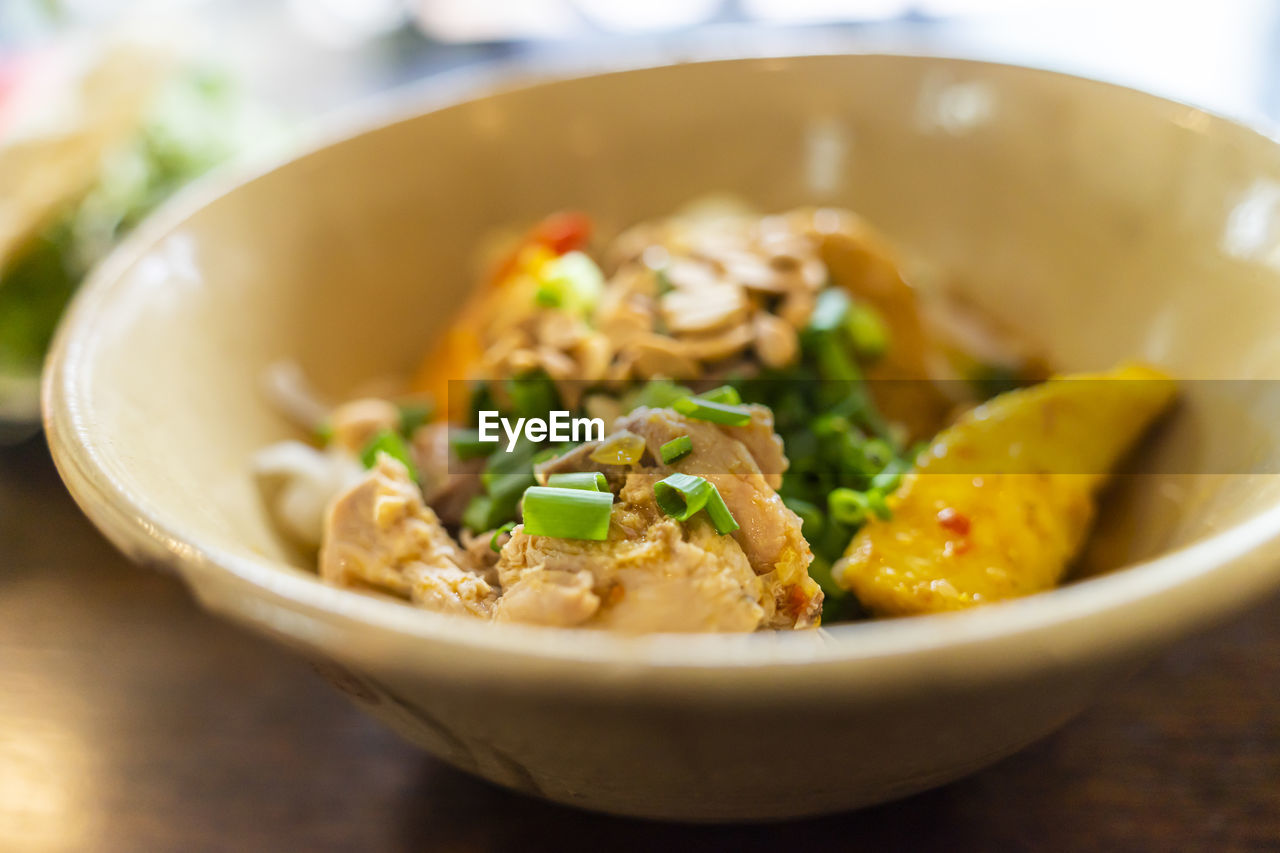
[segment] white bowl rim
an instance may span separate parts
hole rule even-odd
[[[739,50],[730,56],[658,63],[615,61],[604,67],[574,68],[574,73],[530,74],[522,61],[459,70],[374,100],[334,121],[307,146],[264,168],[222,170],[185,188],[133,232],[87,278],[64,317],[47,360],[42,389],[44,427],[55,462],[70,491],[92,521],[131,554],[162,555],[183,574],[225,574],[297,613],[397,635],[408,641],[429,641],[555,663],[627,663],[648,669],[771,668],[777,665],[883,663],[945,650],[962,651],[1019,637],[1042,637],[1087,619],[1097,623],[1100,635],[1119,630],[1136,604],[1164,599],[1177,605],[1162,629],[1135,628],[1154,640],[1168,638],[1208,623],[1259,598],[1261,589],[1280,586],[1280,503],[1204,540],[1052,591],[971,610],[902,619],[843,624],[813,632],[766,632],[750,634],[621,635],[608,632],[487,623],[417,609],[404,603],[338,588],[276,561],[228,552],[186,532],[180,520],[148,515],[146,499],[109,474],[102,463],[104,451],[93,435],[87,386],[80,381],[84,359],[107,324],[97,322],[131,267],[198,210],[233,190],[353,137],[471,100],[580,79],[687,65],[803,62],[815,58],[857,57],[925,62],[1069,79],[1077,85],[1132,92],[1175,115],[1198,112],[1210,123],[1280,144],[1277,132],[1130,87],[1042,68],[927,53],[831,52],[743,55]],[[1196,610],[1197,594],[1228,578],[1251,581]],[[1270,549],[1264,570],[1245,558]]]

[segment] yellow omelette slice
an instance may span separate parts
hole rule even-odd
[[[890,501],[892,518],[870,521],[855,537],[833,571],[837,583],[853,592],[864,607],[878,615],[904,615],[958,609],[1047,590],[1057,584],[1083,543],[1096,509],[1095,495],[1125,453],[1175,398],[1175,381],[1153,368],[1128,364],[1108,372],[1067,376],[1001,395],[971,411],[937,435]]]

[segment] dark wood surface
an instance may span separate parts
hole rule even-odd
[[[272,850],[760,849],[765,850],[1189,850],[1280,849],[1280,600],[1272,600],[1224,627],[1179,644],[1060,733],[971,778],[902,802],[819,820],[754,827],[684,827],[609,818],[533,801],[467,777],[402,742],[350,706],[297,658],[200,612],[176,580],[127,564],[81,517],[56,476],[42,442],[0,450],[0,850]],[[841,769],[819,763],[814,772],[838,774]]]

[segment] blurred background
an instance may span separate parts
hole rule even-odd
[[[467,69],[501,63],[523,69],[560,70],[748,53],[867,51],[936,53],[1036,65],[1139,87],[1256,123],[1280,117],[1280,4],[1267,0],[1168,3],[1156,0],[688,0],[55,0],[0,1],[0,440],[14,441],[34,432],[39,368],[57,318],[76,285],[113,244],[172,192],[197,175],[228,161],[266,160],[305,143],[327,119],[376,94],[429,82],[465,79]]]
[[[37,378],[45,347],[63,305],[94,263],[158,204],[193,177],[229,162],[271,159],[304,144],[329,120],[377,95],[503,62],[534,69],[565,69],[748,53],[871,51],[938,53],[1033,65],[1119,82],[1267,126],[1280,120],[1280,4],[1272,0],[1108,0],[86,0],[0,0],[0,850],[413,849],[442,843],[457,850],[521,845],[577,828],[606,848],[795,846],[798,829],[675,831],[571,812],[490,789],[414,751],[355,711],[296,660],[200,612],[174,580],[130,566],[83,519],[58,480],[37,430]],[[1031,849],[1048,826],[1063,849],[1185,847],[1247,849],[1221,841],[1274,843],[1280,721],[1274,699],[1280,643],[1274,607],[1158,660],[1147,675],[1059,736],[963,783],[892,806],[807,824],[805,839],[841,848],[857,834],[872,846],[891,843],[902,826],[927,828],[918,849]]]
[[[0,46],[7,65],[70,35],[153,37],[171,47],[217,63],[280,108],[308,115],[335,108],[357,97],[455,67],[510,58],[559,63],[616,57],[620,49],[643,57],[655,51],[669,58],[749,51],[848,49],[946,53],[1036,65],[1114,80],[1234,114],[1275,115],[1280,109],[1280,10],[1272,0],[1226,0],[1170,3],[1165,0],[684,0],[196,0],[6,0],[0,7]]]

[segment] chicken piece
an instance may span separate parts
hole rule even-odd
[[[1173,400],[1175,388],[1169,377],[1149,368],[1130,365],[1104,374],[1076,375],[1002,395],[972,411],[938,435],[890,501],[893,516],[887,521],[872,520],[860,531],[832,572],[837,583],[854,592],[861,604],[876,615],[899,615],[958,609],[1046,590],[1058,583],[1083,542],[1095,510],[1095,495],[1121,457]]]
[[[774,605],[734,538],[717,534],[705,520],[695,519],[684,525],[660,514],[651,500],[640,506],[621,504],[614,507],[609,539],[601,542],[529,536],[518,526],[498,563],[504,592],[493,612],[495,621],[515,621],[564,627],[587,626],[634,632],[752,631],[761,626]]]
[[[770,481],[779,478],[787,463],[766,407],[752,407],[752,423],[736,428],[686,418],[671,410],[641,408],[618,420],[617,429],[633,432],[645,439],[646,452],[637,466],[597,466],[588,459],[599,442],[589,443],[541,468],[540,475],[562,470],[603,470],[620,495],[606,543],[524,536],[519,527],[498,561],[505,599],[514,592],[507,584],[547,580],[535,571],[560,571],[549,587],[562,597],[566,586],[573,588],[580,609],[571,611],[559,602],[546,604],[547,613],[571,612],[592,623],[632,630],[753,630],[758,627],[803,628],[817,624],[823,593],[806,571],[813,555],[800,532],[801,520],[782,503]],[[703,477],[714,483],[741,527],[731,536],[719,536],[700,515],[683,525],[663,515],[654,503],[653,484],[675,471]],[[659,464],[661,445],[681,435],[689,435],[694,450],[671,465]],[[545,620],[534,597],[523,592],[519,615],[502,616],[529,621]],[[591,584],[566,579],[589,572]],[[770,467],[770,475],[761,473],[761,463]]]
[[[403,464],[380,452],[375,465],[362,480],[338,497],[329,508],[320,560],[320,574],[328,581],[345,586],[367,586],[407,598],[428,610],[487,618],[497,593],[481,574],[470,570],[463,551],[453,542],[435,514],[425,503]]]
[[[734,535],[757,573],[766,577],[766,583],[785,604],[780,612],[803,622],[805,612],[816,604],[820,609],[821,591],[806,571],[813,555],[801,531],[801,519],[785,506],[769,481],[771,476],[780,478],[786,462],[772,430],[772,413],[764,406],[749,406],[753,422],[741,427],[730,427],[684,417],[671,410],[641,408],[620,420],[618,426],[645,437],[649,454],[659,460],[662,445],[684,434],[690,437],[693,451],[669,466],[656,466],[654,481],[674,472],[704,477],[714,484],[741,528]],[[758,449],[764,462],[776,468],[767,477],[747,445]],[[630,478],[621,495],[623,499],[639,500]]]

